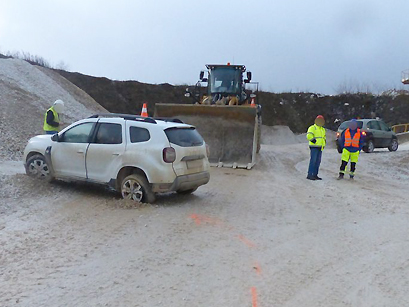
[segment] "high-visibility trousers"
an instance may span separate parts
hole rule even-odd
[[[359,156],[360,152],[359,151],[355,152],[351,152],[344,148],[342,152],[342,161],[348,162],[351,161],[353,163],[357,163],[358,161]]]

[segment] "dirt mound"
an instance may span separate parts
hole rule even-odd
[[[296,144],[306,142],[305,136],[296,135],[292,132],[288,126],[264,126],[263,124],[261,135],[261,144],[268,145],[285,145]]]
[[[24,61],[15,59],[0,59],[0,160],[20,158],[25,145],[28,139],[37,134],[41,134],[45,110],[57,99],[62,99],[65,103],[66,109],[61,119],[64,124],[68,124],[97,112],[105,112],[107,111],[92,99],[89,95],[57,73],[52,70],[32,65]]]

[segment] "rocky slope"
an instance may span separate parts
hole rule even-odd
[[[42,133],[42,129],[45,112],[56,99],[61,99],[65,102],[66,110],[62,116],[62,120],[64,124],[69,124],[77,120],[98,112],[106,112],[106,110],[102,107],[91,97],[82,90],[52,70],[33,65],[21,60],[4,58],[0,60],[0,159],[16,159],[20,157],[26,143],[31,136]]]

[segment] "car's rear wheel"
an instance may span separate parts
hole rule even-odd
[[[36,154],[27,159],[26,166],[26,174],[30,176],[31,177],[44,180],[51,180],[51,175],[49,165],[48,165],[44,156],[39,154]]]
[[[121,194],[124,199],[132,200],[136,202],[140,202],[151,203],[155,201],[155,196],[151,189],[147,180],[143,177],[137,174],[133,174],[126,177],[122,180],[121,187]]]
[[[375,148],[374,143],[372,140],[369,140],[366,146],[363,148],[366,153],[371,153],[373,152]]]
[[[394,152],[392,151],[397,151],[397,150],[399,146],[397,139],[392,139],[391,145],[388,148],[389,151]]]
[[[183,194],[187,195],[185,194],[190,194],[196,191],[198,189],[196,188],[192,189],[186,190],[178,190],[177,193],[179,194]]]

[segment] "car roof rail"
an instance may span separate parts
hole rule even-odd
[[[112,117],[117,117],[122,118],[126,120],[133,120],[145,122],[155,124],[157,124],[156,120],[154,118],[150,117],[143,117],[139,115],[126,114],[116,113],[98,113],[100,114],[95,114],[89,117],[90,118]]]
[[[155,120],[158,120],[168,122],[179,123],[183,124],[185,123],[181,120],[177,118],[170,118],[158,117],[154,117]]]

